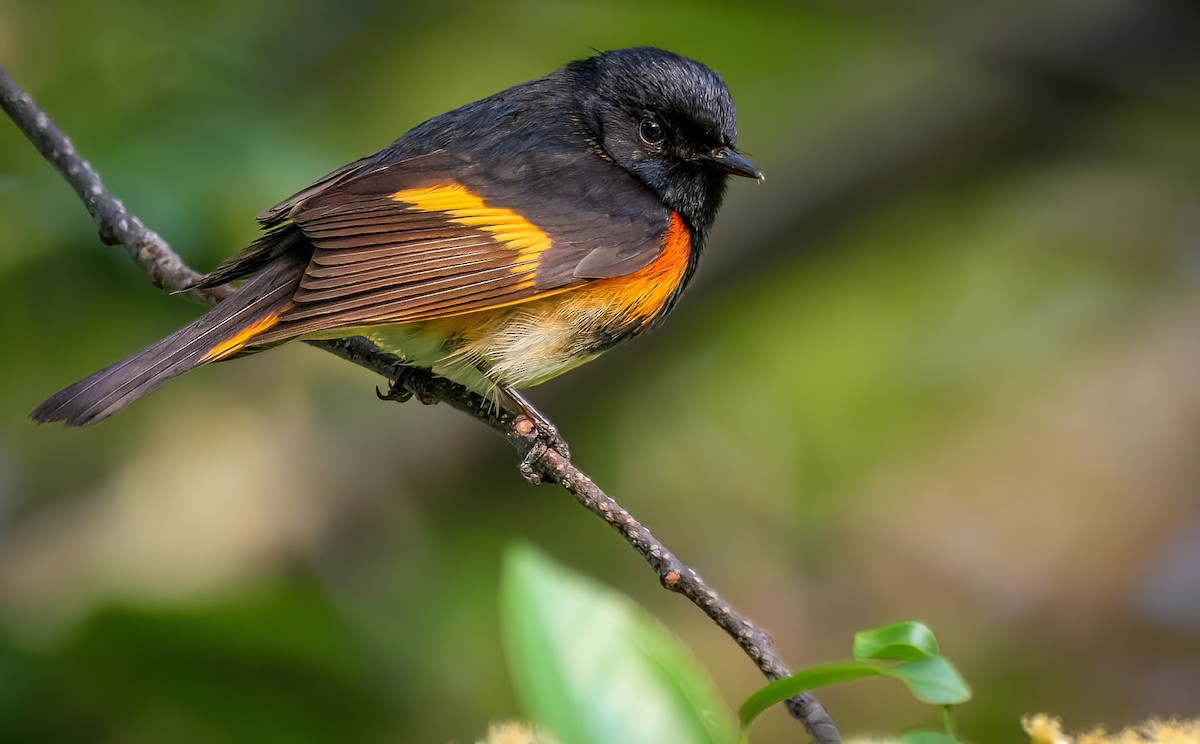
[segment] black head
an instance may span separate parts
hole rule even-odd
[[[761,171],[736,151],[737,131],[736,110],[726,84],[718,74],[699,62],[656,48],[646,47],[605,52],[567,66],[573,76],[586,132],[605,155],[638,178],[701,233],[707,233],[721,201],[728,174],[762,179]]]

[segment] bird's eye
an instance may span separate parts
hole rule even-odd
[[[647,145],[658,145],[665,139],[665,132],[661,124],[653,118],[646,118],[641,122],[639,132],[641,138]]]

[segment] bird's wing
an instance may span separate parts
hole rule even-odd
[[[274,212],[281,225],[297,228],[315,248],[290,307],[270,335],[291,337],[338,329],[431,320],[525,302],[576,287],[591,280],[626,275],[650,264],[662,252],[671,214],[655,197],[611,164],[600,161],[601,169],[556,168],[554,163],[497,175],[479,166],[438,153],[420,158],[378,166],[345,178],[328,180],[328,186],[289,200],[286,213]],[[553,183],[569,174],[572,183]]]

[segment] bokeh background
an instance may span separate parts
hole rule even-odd
[[[766,183],[735,182],[694,286],[664,328],[532,393],[573,444],[577,462],[745,612],[769,629],[793,667],[848,655],[853,631],[907,618],[930,623],[977,693],[960,714],[961,734],[980,743],[1018,740],[1020,714],[1053,710],[1071,727],[1127,723],[1149,714],[1200,714],[1200,43],[1200,8],[1189,0],[1116,0],[1000,2],[618,3],[183,0],[169,3],[0,0],[0,61],[56,118],[128,206],[198,269],[208,269],[255,237],[254,214],[341,164],[381,147],[419,121],[604,48],[653,43],[700,59],[724,73],[740,109],[741,143],[768,175]],[[162,336],[196,315],[199,308],[156,291],[122,248],[103,247],[78,199],[6,119],[0,131],[0,741],[197,742],[473,742],[490,721],[519,715],[501,654],[496,608],[498,556],[520,538],[633,596],[691,645],[733,707],[762,681],[735,646],[682,599],[663,592],[636,554],[559,489],[525,485],[508,445],[452,409],[377,403],[372,375],[302,345],[194,372],[95,429],[34,428],[24,416],[50,392]],[[897,731],[932,720],[898,685],[864,682],[822,695],[845,732]],[[763,720],[756,741],[797,741],[797,725],[778,710]]]

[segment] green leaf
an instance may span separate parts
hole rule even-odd
[[[627,598],[560,566],[528,546],[518,546],[507,551],[503,575],[501,615],[510,671],[527,712],[555,735],[562,744],[660,744],[667,741],[683,744],[728,744],[734,740],[734,727],[710,680],[679,642]]]
[[[903,681],[917,699],[928,704],[939,705],[950,705],[963,703],[971,698],[971,691],[954,666],[944,657],[936,657],[907,662],[894,666],[881,669],[883,673]]]
[[[772,682],[755,692],[744,702],[739,711],[739,722],[743,733],[760,714],[773,705],[787,700],[796,695],[809,690],[881,675],[886,672],[878,664],[863,662],[839,662],[813,667]]]
[[[911,661],[939,656],[940,650],[935,636],[927,626],[919,622],[906,621],[855,634],[853,655],[856,660],[882,660]]]
[[[936,638],[928,626],[915,622],[903,622],[856,634],[854,644],[855,661],[830,664],[811,668],[771,683],[751,695],[740,708],[741,741],[745,742],[748,726],[767,708],[808,690],[874,676],[889,676],[901,680],[920,701],[936,705],[949,705],[964,702],[972,697],[969,688],[950,662],[940,655]],[[946,744],[940,739],[929,739],[921,744]],[[935,735],[949,741],[954,741],[953,736]],[[895,665],[881,662],[902,661]]]

